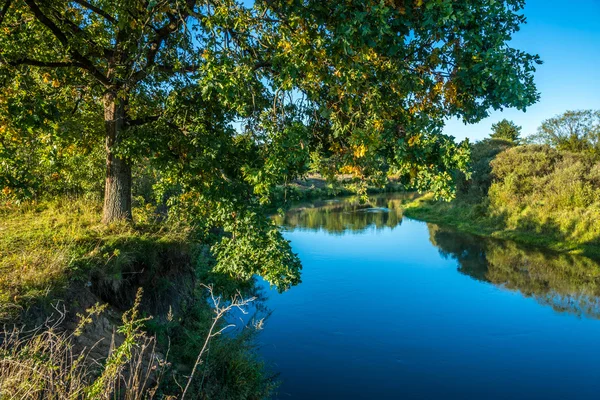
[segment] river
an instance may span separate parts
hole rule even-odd
[[[553,254],[523,247],[511,242],[486,240],[402,216],[402,195],[382,195],[373,198],[365,206],[352,199],[321,201],[303,204],[276,218],[303,264],[302,283],[282,294],[268,288],[266,305],[272,312],[259,338],[261,355],[271,369],[280,373],[279,399],[371,399],[504,398],[535,399],[600,398],[600,264],[584,257]]]

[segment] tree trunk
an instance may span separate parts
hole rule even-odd
[[[104,201],[103,214],[103,223],[109,223],[119,220],[132,220],[131,203],[131,190],[132,184],[131,165],[129,161],[114,154],[115,149],[121,139],[122,131],[124,126],[125,108],[125,101],[122,99],[118,99],[116,91],[109,91],[104,96],[104,114],[106,133],[106,177]]]

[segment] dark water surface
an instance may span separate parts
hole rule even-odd
[[[276,221],[287,228],[286,235],[303,262],[302,283],[283,294],[269,290],[266,304],[273,312],[260,336],[262,356],[273,369],[281,373],[280,399],[371,399],[500,398],[543,399],[600,398],[600,264],[582,257],[550,254],[520,247],[513,243],[488,241],[418,221],[401,217],[399,196],[375,197],[369,206],[361,206],[348,200],[312,203],[290,211]]]

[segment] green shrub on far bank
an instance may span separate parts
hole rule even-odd
[[[515,148],[499,154],[491,164],[495,179],[489,190],[489,217],[501,218],[505,229],[544,235],[556,241],[575,243],[579,245],[594,246],[600,245],[600,163],[595,157],[582,153],[560,152],[548,146],[529,145]]]
[[[473,145],[473,175],[470,181],[465,180],[460,184],[457,199],[449,203],[436,202],[428,195],[407,206],[406,215],[432,222],[452,225],[461,230],[476,234],[509,239],[562,251],[577,252],[596,257],[600,257],[600,159],[588,152],[577,153],[562,151],[547,145],[502,145],[488,139]]]
[[[500,153],[514,146],[514,142],[502,139],[487,138],[472,145],[471,158],[471,174],[468,180],[463,173],[457,177],[457,191],[456,196],[459,201],[470,203],[474,203],[481,202],[488,192],[493,180],[491,161]]]

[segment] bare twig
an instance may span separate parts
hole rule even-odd
[[[228,304],[222,304],[222,298],[219,296],[215,296],[212,286],[202,285],[204,287],[208,290],[214,308],[215,316],[213,319],[212,323],[202,348],[198,355],[193,368],[181,397],[181,400],[183,400],[193,379],[195,373],[198,367],[202,362],[202,357],[207,349],[209,343],[212,338],[217,336],[227,329],[236,325],[230,323],[217,331],[214,330],[221,319],[232,310],[236,308],[244,314],[247,314],[245,307],[257,299],[254,297],[244,299],[239,292],[232,299]]]

